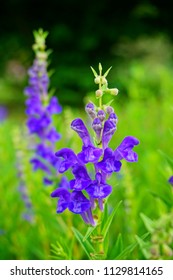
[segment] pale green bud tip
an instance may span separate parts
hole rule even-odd
[[[98,89],[96,92],[96,97],[98,98],[102,96],[103,94],[102,90]]]
[[[100,62],[99,64],[99,68],[100,74],[102,71],[102,66]]]

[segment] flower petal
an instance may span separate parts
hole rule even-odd
[[[138,160],[138,155],[132,150],[134,147],[134,146],[139,144],[139,140],[137,138],[130,136],[126,137],[124,139],[115,151],[114,154],[115,157],[118,161],[123,159],[123,158],[130,162],[134,162]]]
[[[80,214],[86,211],[90,208],[91,204],[89,200],[84,196],[82,192],[78,191],[73,191],[71,194],[71,200],[68,206],[69,210],[74,213],[79,214]]]
[[[103,149],[106,149],[108,147],[108,143],[109,143],[113,135],[116,130],[116,125],[114,124],[115,123],[109,120],[108,120],[106,121],[105,121],[103,130],[103,134],[102,139]]]
[[[89,162],[97,163],[99,159],[102,154],[102,149],[96,148],[93,146],[89,146],[87,147],[83,146],[82,148],[82,152],[81,152],[77,155],[80,160],[85,164]]]
[[[86,145],[86,147],[91,144],[90,136],[88,131],[83,121],[81,120],[83,119],[78,118],[74,120],[73,120],[71,124],[71,128],[78,133],[79,136],[82,140],[85,147]]]
[[[104,152],[104,155],[103,160],[97,163],[97,167],[103,171],[104,173],[109,174],[113,172],[119,172],[121,168],[121,162],[116,160],[115,159],[114,154],[112,150],[113,149],[107,148],[106,148]]]
[[[61,213],[62,212],[68,207],[70,200],[70,193],[66,190],[68,189],[62,188],[58,187],[60,188],[58,188],[51,193],[51,197],[56,198],[54,197],[58,197],[59,199],[57,205],[57,213]]]
[[[77,157],[73,151],[69,148],[64,148],[60,150],[55,153],[55,156],[59,158],[64,158],[60,164],[58,172],[63,173],[75,164],[77,163]]]
[[[87,193],[93,198],[98,198],[98,199],[107,197],[112,191],[112,187],[111,186],[107,184],[101,183],[99,181],[95,180],[96,181],[92,181],[94,182],[86,188]]]
[[[84,189],[92,182],[89,176],[85,167],[78,164],[77,164],[75,165],[74,165],[72,169],[72,173],[73,173],[76,179],[75,180],[71,180],[70,183],[70,188],[76,190],[80,191]]]

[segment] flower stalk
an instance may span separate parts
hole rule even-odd
[[[80,215],[86,224],[96,227],[95,233],[92,238],[92,242],[97,243],[97,252],[102,255],[104,254],[103,247],[103,241],[101,233],[102,212],[104,211],[104,200],[111,194],[113,187],[107,183],[107,179],[111,176],[113,172],[119,172],[122,165],[121,161],[124,159],[130,162],[135,162],[139,159],[137,155],[133,150],[134,147],[139,144],[139,140],[132,136],[125,137],[119,146],[114,151],[108,146],[117,128],[117,117],[112,107],[103,103],[102,95],[106,94],[117,95],[118,91],[116,88],[112,89],[108,89],[108,83],[106,78],[111,68],[111,67],[102,75],[102,67],[99,63],[99,75],[91,66],[91,69],[94,75],[94,82],[100,87],[96,91],[96,99],[99,99],[99,103],[98,107],[91,102],[86,105],[85,110],[89,117],[91,118],[94,135],[90,135],[90,134],[82,119],[78,118],[74,119],[71,124],[71,129],[75,131],[82,140],[82,150],[77,155],[71,148],[63,148],[55,153],[55,156],[61,161],[58,169],[59,173],[64,173],[70,169],[74,177],[65,187],[59,187],[52,192],[51,197],[58,198],[57,213],[61,213],[67,209],[76,214]],[[92,175],[88,169],[88,163],[93,165]]]

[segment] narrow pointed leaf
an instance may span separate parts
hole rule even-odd
[[[142,213],[141,212],[140,216],[145,225],[146,229],[151,233],[154,231],[155,223],[149,218]]]
[[[170,208],[172,208],[173,202],[172,190],[168,184],[169,189],[168,187],[167,192],[160,194],[162,193],[157,193],[150,191],[150,192],[154,197],[158,198],[165,203],[165,205],[169,207]]]
[[[83,249],[90,260],[92,259],[90,253],[93,253],[94,255],[95,251],[93,247],[87,239],[84,243],[83,239],[84,241],[84,237],[77,229],[73,228],[72,229],[74,233],[76,238],[80,244]]]
[[[112,247],[109,255],[108,256],[109,259],[113,259],[120,254],[121,254],[121,253],[123,250],[123,242],[121,233],[120,233],[117,238],[116,242],[113,247]]]
[[[139,245],[142,252],[146,259],[150,259],[151,256],[148,249],[148,243],[144,241],[140,237],[136,235],[135,237]]]
[[[105,238],[107,234],[113,219],[118,209],[122,202],[123,201],[120,201],[117,206],[116,206],[112,212],[109,216],[103,228],[102,232],[103,238]]]
[[[90,67],[95,77],[99,76],[98,75],[94,68],[91,66]]]
[[[162,151],[160,149],[159,152],[163,157],[164,155],[164,157],[170,165],[173,169],[173,162],[172,158],[171,158],[166,154]]]
[[[89,227],[83,239],[84,243],[93,232],[96,228],[94,227]]]
[[[122,260],[127,258],[127,256],[131,255],[129,254],[133,252],[135,248],[139,245],[137,241],[135,241],[135,242],[126,247],[118,256],[116,256],[114,260]],[[141,238],[143,240],[148,237],[149,233],[148,232],[144,234]]]
[[[103,76],[106,77],[111,69],[113,67],[111,66],[105,73]]]

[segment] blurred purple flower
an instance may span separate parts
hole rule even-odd
[[[168,181],[173,187],[173,176],[171,176]]]
[[[51,167],[55,169],[55,173],[58,166],[59,161],[55,156],[55,144],[61,137],[53,125],[52,115],[61,113],[62,109],[58,101],[57,97],[53,96],[54,97],[49,98],[48,90],[49,86],[49,78],[47,72],[47,60],[39,60],[36,54],[36,58],[32,66],[28,71],[29,79],[29,85],[25,88],[24,92],[27,97],[26,103],[26,108],[27,120],[26,124],[28,128],[29,133],[37,136],[39,140],[39,144],[35,144],[34,150],[35,154],[31,160],[32,165],[34,171],[41,169],[45,172],[46,175],[43,179],[44,184],[47,185],[52,183],[52,180],[49,178],[51,174]]]
[[[4,121],[7,117],[8,113],[7,114],[7,110],[5,106],[0,105],[0,123]]]

